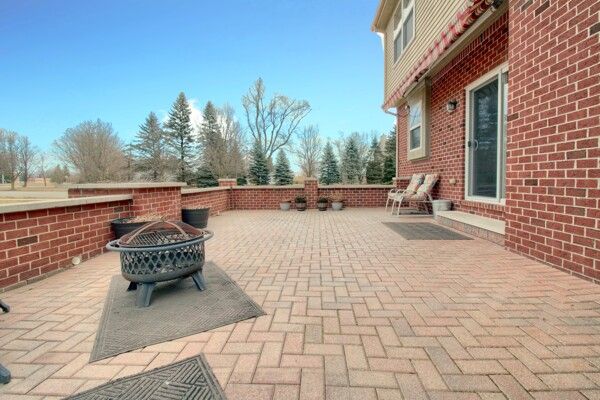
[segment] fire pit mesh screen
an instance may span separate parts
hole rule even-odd
[[[129,277],[142,282],[155,280],[158,276],[162,276],[163,280],[169,278],[174,278],[186,273],[195,270],[197,265],[201,265],[205,262],[204,251],[204,242],[199,242],[177,250],[169,250],[159,251],[153,250],[137,252],[125,252],[121,253],[121,257],[122,273]]]
[[[157,221],[146,224],[140,228],[122,237],[118,242],[119,247],[151,247],[184,242],[204,236],[206,232],[181,222]]]

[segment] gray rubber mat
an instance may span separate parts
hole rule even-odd
[[[399,223],[391,222],[384,222],[384,224],[407,240],[473,240],[472,238],[458,233],[433,223],[419,223],[397,222]]]
[[[261,307],[254,302],[230,277],[213,263],[207,263],[204,268],[204,275],[207,287],[204,291],[198,291],[191,278],[158,284],[154,290],[150,307],[140,308],[135,306],[136,291],[127,292],[128,282],[122,276],[113,276],[91,356],[90,362],[95,361],[133,350],[195,334],[265,314]]]
[[[111,399],[144,400],[149,399],[214,400],[226,400],[225,396],[203,355],[194,357],[142,373],[112,381],[87,391],[71,396],[66,399],[89,400],[107,400]]]

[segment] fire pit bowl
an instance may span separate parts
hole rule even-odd
[[[181,222],[156,221],[148,223],[143,226],[119,239],[109,242],[106,247],[108,250],[120,252],[121,268],[123,277],[131,282],[127,290],[138,290],[136,302],[137,307],[147,307],[150,303],[152,292],[157,282],[166,281],[189,277],[193,279],[196,286],[200,291],[206,289],[202,274],[205,258],[205,249],[204,242],[214,236],[211,231],[195,228]]]

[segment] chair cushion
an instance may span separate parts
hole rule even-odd
[[[431,194],[432,191],[439,178],[439,174],[429,174],[427,175],[426,175],[422,184],[417,190],[417,194],[419,193],[423,193]]]
[[[410,194],[415,193],[423,182],[424,178],[424,174],[413,174],[409,183],[405,191],[406,194]]]

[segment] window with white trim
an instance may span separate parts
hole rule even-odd
[[[408,160],[418,160],[428,157],[428,120],[430,92],[430,85],[428,80],[425,80],[412,91],[407,97],[407,111],[406,115],[407,119],[407,156]]]
[[[415,8],[414,4],[415,0],[400,0],[393,17],[394,27],[394,61],[397,61],[412,41],[414,37],[415,25]]]
[[[410,109],[409,110],[409,150],[413,150],[417,149],[421,147],[421,137],[422,115],[422,103],[419,99],[419,101],[409,105]]]

